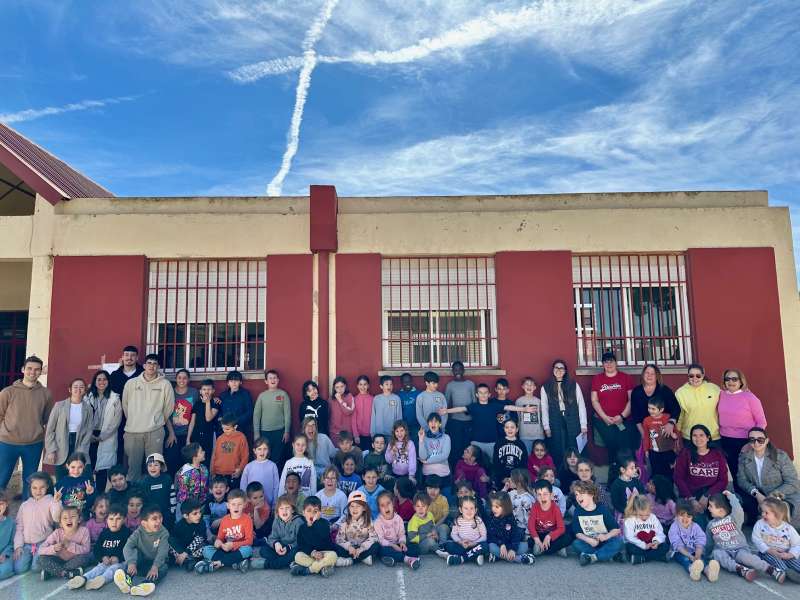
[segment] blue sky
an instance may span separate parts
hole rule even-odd
[[[796,0],[703,2],[668,0],[469,1],[465,0],[278,0],[271,2],[228,0],[105,2],[54,0],[3,0],[4,41],[0,72],[0,118],[119,195],[223,195],[306,194],[310,183],[333,183],[341,195],[516,193],[701,189],[769,189],[771,204],[791,207],[797,259],[800,246],[800,119],[800,4]]]

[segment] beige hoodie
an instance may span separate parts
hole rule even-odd
[[[175,402],[174,391],[171,383],[160,374],[152,381],[146,381],[143,373],[128,381],[124,388],[122,400],[122,408],[127,420],[125,426],[125,433],[148,433],[164,427],[167,419],[172,415]]]
[[[0,442],[17,445],[25,445],[43,441],[45,428],[54,404],[49,390],[37,381],[31,389],[24,385],[22,380],[17,380],[10,386],[0,391]]]

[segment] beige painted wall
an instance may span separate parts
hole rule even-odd
[[[28,310],[29,304],[31,281],[31,261],[24,261],[22,262],[0,262],[0,297],[0,311],[24,311]]]

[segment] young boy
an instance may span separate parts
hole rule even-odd
[[[419,492],[414,497],[414,514],[408,523],[407,530],[408,547],[412,553],[418,556],[424,554],[435,552],[447,538],[441,538],[438,534],[434,518],[430,510],[431,500],[426,493]]]
[[[208,545],[203,548],[203,560],[197,562],[195,566],[195,573],[209,573],[217,570],[225,566],[229,566],[245,574],[249,568],[249,559],[252,555],[252,548],[254,540],[254,529],[252,519],[244,513],[246,498],[245,492],[239,489],[232,489],[228,495],[228,507],[229,513],[221,520],[217,536],[213,545]]]
[[[95,567],[82,574],[70,579],[67,584],[68,589],[78,589],[85,586],[86,590],[97,590],[113,580],[116,570],[125,569],[123,550],[131,532],[124,524],[126,509],[118,505],[111,505],[106,520],[107,527],[100,534],[94,546],[94,556],[98,563]]]
[[[117,465],[109,469],[109,479],[111,487],[106,494],[111,505],[127,506],[130,495],[136,491],[133,485],[129,483],[126,477],[127,470],[122,465]]]
[[[169,538],[170,556],[175,564],[182,567],[191,573],[198,561],[202,559],[202,551],[206,543],[206,528],[203,522],[202,504],[194,498],[190,498],[183,502],[182,518],[173,528],[172,533]]]
[[[285,495],[279,497],[276,502],[275,517],[272,528],[265,545],[258,548],[261,559],[255,558],[250,560],[252,568],[277,569],[288,568],[293,561],[297,548],[297,536],[300,526],[305,522],[304,518],[296,514],[293,500]]]
[[[465,406],[460,406],[447,409],[441,409],[437,412],[441,415],[461,413],[468,413],[472,419],[471,443],[479,448],[487,458],[491,459],[498,438],[497,431],[497,422],[504,410],[504,405],[490,398],[489,386],[481,382],[476,388],[477,403],[473,402]]]
[[[592,482],[577,481],[572,485],[577,505],[575,509],[572,527],[575,539],[572,543],[573,550],[579,554],[579,561],[581,566],[586,566],[593,563],[620,559],[624,545],[619,525],[608,508],[597,505],[598,489]]]
[[[237,431],[237,420],[235,415],[229,414],[222,417],[222,433],[216,441],[211,464],[211,476],[222,475],[227,478],[230,487],[235,488],[239,486],[239,480],[244,469],[247,464],[249,455],[249,448],[247,440],[243,433]]]
[[[211,488],[211,492],[207,499],[203,512],[205,516],[206,524],[209,534],[216,535],[221,521],[224,516],[228,514],[228,508],[227,501],[229,489],[228,481],[226,477],[220,475],[212,478]]]
[[[519,434],[520,440],[524,443],[529,454],[531,453],[533,441],[539,439],[544,439],[545,436],[541,419],[541,399],[533,394],[537,388],[534,378],[530,376],[526,376],[523,380],[522,387],[524,394],[515,400],[515,406],[508,405],[506,409],[518,412],[520,417],[519,424],[520,429]]]
[[[426,428],[428,416],[433,412],[439,412],[439,409],[447,409],[447,401],[444,395],[438,391],[439,382],[439,378],[438,374],[432,371],[428,371],[424,375],[423,379],[425,383],[425,391],[418,393],[416,405],[416,419],[418,426],[422,429]],[[444,428],[447,423],[447,415],[442,413],[442,427]]]
[[[653,471],[652,475],[662,475],[671,480],[673,479],[673,468],[676,458],[675,448],[678,435],[678,431],[673,431],[671,435],[664,432],[664,426],[670,422],[671,416],[664,411],[664,402],[662,398],[655,396],[648,400],[648,410],[649,416],[642,421],[642,426],[644,431],[643,440],[643,448],[647,453]]]
[[[356,463],[350,455],[343,461],[342,470],[341,468],[342,473],[338,481],[337,486],[341,490],[347,495],[355,491],[363,484],[363,480],[356,472]]]
[[[378,471],[372,467],[367,467],[364,472],[364,483],[357,491],[364,493],[373,520],[377,518],[379,513],[378,508],[377,499],[381,492],[386,491],[384,487],[378,483]]]
[[[373,399],[370,432],[372,437],[379,433],[386,435],[391,435],[393,424],[397,421],[402,419],[402,404],[400,399],[397,395],[393,393],[393,382],[391,376],[383,375],[379,380],[382,393],[377,395]]]
[[[504,434],[504,439],[498,442],[495,446],[493,457],[494,482],[497,489],[502,489],[505,484],[505,481],[510,475],[513,470],[518,468],[527,469],[527,451],[524,445],[517,437],[518,430],[516,421],[508,420],[503,425]]]
[[[572,543],[572,537],[566,530],[561,511],[554,501],[552,495],[552,486],[548,480],[538,480],[534,486],[536,500],[531,509],[527,526],[531,540],[533,555],[554,554],[563,557],[567,557],[567,547]]]
[[[167,466],[162,455],[157,452],[148,456],[146,462],[147,475],[137,484],[144,497],[144,504],[150,505],[154,504],[160,508],[164,517],[164,525],[170,530],[174,522],[174,516],[176,505],[176,497],[171,475],[167,471]]]
[[[254,535],[255,545],[262,545],[264,540],[269,535],[269,529],[271,512],[271,508],[265,497],[263,485],[257,481],[250,482],[245,491],[247,497],[247,501],[245,507],[245,513],[253,519]]]
[[[162,581],[166,577],[168,569],[167,561],[169,549],[169,533],[163,526],[163,518],[159,508],[155,506],[149,506],[142,511],[142,522],[138,529],[132,533],[124,545],[123,554],[126,569],[117,570],[114,574],[114,582],[122,593],[140,596],[150,595],[155,589],[155,581]]]
[[[510,420],[518,424],[517,409],[514,403],[509,397],[510,387],[508,380],[504,378],[498,378],[495,384],[495,396],[494,400],[503,407],[503,412],[497,415],[497,437],[502,439],[504,432],[504,423]],[[505,407],[509,407],[508,411]]]
[[[334,464],[340,472],[343,472],[343,464],[345,459],[349,457],[353,459],[355,466],[355,472],[361,473],[363,466],[363,454],[360,448],[354,447],[353,434],[348,431],[339,431],[339,441],[338,450],[334,457]]]
[[[284,451],[289,439],[291,428],[291,400],[289,394],[279,387],[279,374],[275,369],[269,369],[265,374],[266,390],[260,393],[255,403],[253,415],[253,429],[254,437],[262,437],[266,439],[270,447],[271,460],[276,464],[278,469],[282,469],[285,462]]]
[[[318,574],[324,577],[332,576],[337,557],[335,547],[331,539],[330,527],[327,521],[321,517],[321,502],[319,498],[312,496],[305,499],[303,506],[304,523],[300,525],[297,535],[297,552],[290,568],[291,575],[302,576],[310,574]]]
[[[377,473],[379,482],[385,489],[393,489],[393,478],[390,473],[389,465],[385,458],[386,438],[383,434],[378,434],[372,439],[371,446],[372,450],[363,458],[363,467],[366,473],[366,469],[375,469]]]
[[[425,481],[427,495],[430,501],[429,510],[434,520],[439,540],[443,542],[449,539],[449,527],[446,522],[449,516],[450,510],[449,504],[446,496],[441,493],[441,478],[437,475],[429,475]]]
[[[416,419],[416,401],[420,392],[413,386],[413,378],[411,374],[406,372],[400,376],[401,388],[397,393],[401,401],[402,417],[409,427],[409,439],[416,439],[420,427]]]

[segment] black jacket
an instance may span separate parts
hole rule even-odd
[[[306,400],[302,402],[299,408],[299,415],[300,421],[310,416],[317,420],[318,431],[327,435],[329,427],[329,406],[326,400],[319,397],[313,402]]]
[[[298,531],[297,545],[298,551],[309,554],[313,551],[335,551],[335,547],[330,537],[330,526],[327,520],[320,518],[310,527],[304,522],[300,527]]]
[[[201,557],[203,547],[207,544],[206,539],[206,530],[203,521],[197,524],[191,524],[185,519],[181,519],[173,528],[169,540],[170,547],[176,554],[186,553],[196,558]]]
[[[120,563],[124,561],[123,553],[123,549],[131,533],[129,529],[123,525],[119,531],[115,532],[110,531],[107,527],[103,529],[94,545],[94,555],[99,563],[104,556],[111,557],[116,557]]]

